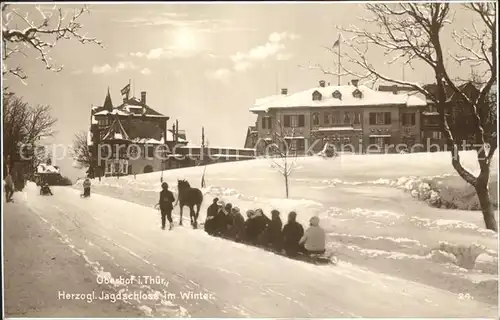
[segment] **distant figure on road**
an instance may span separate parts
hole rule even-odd
[[[299,250],[299,242],[304,234],[304,230],[301,224],[296,221],[297,214],[293,211],[288,214],[288,223],[284,226],[283,231],[283,241],[285,253],[289,256],[295,256]]]
[[[214,235],[216,230],[216,217],[220,208],[218,203],[219,199],[218,198],[214,198],[212,204],[208,207],[207,212],[207,216],[204,227],[205,231],[206,232],[211,235]]]
[[[162,190],[160,194],[159,204],[161,213],[161,227],[164,231],[166,222],[166,217],[168,220],[170,225],[169,229],[171,230],[173,227],[172,213],[173,207],[173,203],[176,201],[171,191],[168,190],[168,185],[165,181],[162,184]]]
[[[50,188],[48,183],[46,182],[44,182],[41,187],[40,190],[40,195],[53,195],[53,194]]]
[[[83,186],[84,190],[83,197],[90,197],[91,187],[91,182],[89,178],[88,177],[84,179]]]
[[[14,192],[14,185],[12,177],[10,173],[9,172],[5,178],[5,184],[4,182],[5,187],[6,199],[7,202],[11,202]]]
[[[308,254],[321,254],[325,253],[326,241],[325,231],[319,226],[320,219],[315,216],[310,219],[310,227],[306,231],[304,235],[300,240],[299,243],[301,246],[301,252]]]

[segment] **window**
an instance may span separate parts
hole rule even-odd
[[[369,144],[372,145],[376,145],[381,148],[384,148],[385,145],[389,143],[389,137],[370,137],[369,140]]]
[[[112,173],[112,164],[111,162],[107,162],[106,167],[106,173]]]
[[[358,98],[359,98],[359,99],[363,97],[363,96],[362,92],[358,89],[354,90],[352,94],[354,96],[352,97]]]
[[[138,156],[139,150],[138,146],[135,145],[131,145],[129,150],[130,154],[130,157],[135,158]]]
[[[127,163],[123,163],[122,166],[121,173],[126,174],[127,172]]]
[[[333,98],[341,100],[342,99],[342,95],[337,89],[336,91],[332,93],[332,96]]]
[[[345,112],[344,115],[344,122],[343,120],[344,124],[348,125],[346,124],[351,124],[351,121],[349,112]]]
[[[330,124],[330,122],[331,118],[330,120],[331,114],[329,113],[324,113],[324,124],[326,125]]]
[[[305,149],[305,140],[301,139],[300,139],[298,140],[297,141],[297,151],[303,152]]]
[[[291,140],[290,140],[288,144],[289,150],[290,151],[296,151],[297,149],[297,140],[293,139]]]
[[[319,113],[316,112],[312,114],[312,125],[314,126],[318,126],[319,124]]]
[[[402,121],[404,126],[414,126],[416,123],[415,113],[405,113],[404,112]]]
[[[284,117],[284,127],[290,127],[291,121],[291,117],[292,116],[286,115]]]
[[[305,125],[305,116],[303,115],[285,115],[284,118],[284,127],[288,127],[286,128],[293,127],[291,128],[298,127],[304,127]]]
[[[439,131],[433,131],[432,133],[432,137],[433,139],[437,139],[438,140],[442,138],[442,133]]]
[[[299,115],[298,118],[298,127],[304,127],[305,125],[305,116],[303,115]]]
[[[154,157],[154,146],[150,145],[145,145],[145,152],[148,158],[150,158]]]
[[[370,119],[369,120],[369,124],[372,125],[387,125],[391,124],[391,113],[389,112],[379,112],[373,113],[373,112],[369,114]]]
[[[272,129],[272,121],[271,117],[267,116],[264,116],[262,119],[262,129]]]
[[[322,94],[319,92],[318,91],[314,91],[312,94],[312,100],[314,101],[318,101],[322,99]]]
[[[331,124],[340,124],[341,122],[341,115],[339,111],[335,111],[334,113],[333,111],[333,123]]]
[[[354,115],[354,124],[361,124],[361,113],[359,112],[355,112]]]

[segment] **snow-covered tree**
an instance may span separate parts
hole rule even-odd
[[[364,27],[353,26],[346,28],[338,27],[339,32],[351,35],[344,42],[348,50],[341,55],[342,63],[338,71],[329,71],[319,66],[310,66],[327,74],[346,76],[350,75],[369,82],[383,81],[410,87],[423,94],[437,106],[440,116],[442,131],[447,141],[447,146],[451,153],[451,163],[455,170],[464,180],[475,188],[481,207],[486,228],[497,231],[497,225],[489,192],[490,166],[497,147],[495,130],[494,134],[495,144],[488,145],[483,123],[481,108],[488,104],[487,100],[492,91],[496,92],[497,62],[496,2],[470,2],[462,5],[442,2],[435,3],[396,3],[386,4],[372,3],[364,5],[369,16],[362,18],[360,25]],[[480,173],[476,176],[462,165],[459,153],[461,142],[456,139],[450,129],[445,112],[449,96],[446,92],[450,90],[464,101],[469,109],[474,123],[475,141],[474,148],[476,152]],[[419,68],[426,66],[432,71],[437,90],[430,92],[421,85],[386,75],[375,67],[369,56],[370,49],[382,50],[387,58],[387,64],[393,65],[399,63],[413,68],[414,64],[419,64]],[[460,87],[464,79],[457,79],[452,73],[458,68],[470,68],[480,75],[481,85],[477,97],[471,98],[461,91]],[[473,18],[470,28],[466,28],[458,22],[452,21],[456,10],[467,10]],[[443,33],[453,28],[452,36],[454,45],[446,48]],[[449,56],[454,65],[447,63]]]
[[[79,169],[85,168],[89,168],[91,164],[92,159],[91,155],[91,151],[88,145],[88,137],[86,132],[82,131],[76,133],[74,137],[72,146],[71,150],[71,154],[73,158],[73,166]]]
[[[63,40],[75,39],[82,44],[93,43],[102,46],[101,42],[95,38],[88,37],[81,34],[82,24],[78,21],[82,14],[90,12],[86,6],[79,9],[75,9],[69,18],[68,13],[54,5],[51,10],[45,10],[46,6],[34,6],[38,13],[38,17],[32,17],[36,20],[32,20],[28,13],[23,13],[16,9],[12,8],[11,4],[2,3],[2,23],[3,57],[2,72],[3,76],[12,75],[22,80],[29,78],[20,65],[15,66],[11,66],[9,60],[13,57],[19,55],[27,57],[38,56],[37,59],[41,60],[47,70],[58,72],[62,70],[63,66],[57,66],[53,63],[49,53],[56,45],[58,41]],[[30,49],[34,54],[30,54]]]

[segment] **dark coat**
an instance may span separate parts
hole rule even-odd
[[[232,221],[230,225],[228,225],[228,228],[227,233],[228,237],[234,240],[239,241],[243,240],[244,236],[245,228],[245,222],[244,218],[240,213],[233,215],[228,215],[228,217],[230,217]]]
[[[210,205],[207,210],[207,217],[215,217],[217,214],[220,208],[216,203],[214,203]]]
[[[282,222],[280,218],[281,217],[276,217],[271,220],[266,230],[266,244],[276,249],[281,249],[282,241],[283,240],[282,233]]]
[[[245,237],[246,241],[252,244],[258,244],[261,237],[265,232],[270,221],[265,215],[260,215],[253,218],[249,219],[245,222]]]
[[[304,230],[301,224],[295,221],[287,223],[284,227],[282,232],[283,234],[283,240],[284,248],[288,254],[297,253],[299,246],[299,241],[302,237],[304,233]]]
[[[204,226],[205,231],[209,234],[213,235],[216,231],[217,227],[217,222],[216,217],[220,208],[217,204],[213,203],[215,204],[210,205],[208,209],[207,208],[207,219]],[[210,217],[212,218],[208,219]]]
[[[160,193],[159,205],[161,210],[172,210],[173,208],[173,202],[175,202],[175,199],[171,191],[167,190],[162,190]]]
[[[224,208],[219,208],[218,212],[215,217],[215,221],[214,219],[216,233],[219,235],[223,235],[226,233],[227,227],[227,217],[223,209]]]

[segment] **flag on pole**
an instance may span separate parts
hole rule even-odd
[[[336,40],[332,46],[332,48],[336,48],[336,47],[340,46],[340,41],[341,37],[339,33],[339,36],[337,40]]]
[[[128,96],[130,92],[130,83],[128,84],[123,88],[121,90],[121,94],[124,95]]]

